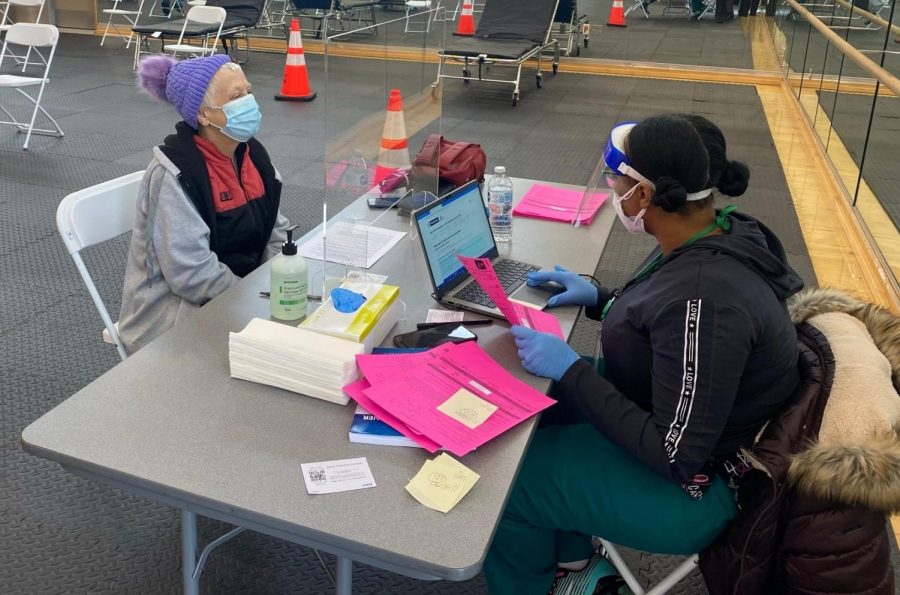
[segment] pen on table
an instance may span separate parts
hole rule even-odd
[[[475,319],[471,320],[454,321],[444,322],[435,322],[417,323],[417,330],[425,329],[448,325],[461,325],[466,326],[485,325],[492,324],[493,320],[491,319]]]
[[[309,294],[307,297],[308,300],[315,301],[321,301],[321,296],[317,295]],[[270,298],[270,292],[266,291],[260,291],[259,293],[260,297],[268,299]]]

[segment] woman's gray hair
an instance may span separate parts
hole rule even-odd
[[[228,62],[223,64],[211,79],[206,91],[202,100],[201,107],[222,107],[220,106],[214,106],[212,103],[212,98],[220,89],[222,85],[220,74],[224,71],[235,71],[242,72],[241,66],[233,62]]]

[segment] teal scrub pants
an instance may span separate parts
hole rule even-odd
[[[586,422],[538,428],[528,451],[485,562],[484,570],[491,595],[546,595],[553,582],[558,563],[587,559],[592,552],[591,535],[599,536],[617,544],[648,552],[674,554],[693,554],[710,545],[736,514],[733,492],[721,479],[716,479],[699,502],[694,500],[679,486],[665,479],[611,442]]]

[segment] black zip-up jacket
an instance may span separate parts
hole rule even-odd
[[[781,243],[765,226],[747,215],[732,213],[730,231],[706,237],[672,252],[654,272],[619,289],[603,323],[602,342],[606,379],[583,360],[574,363],[560,380],[558,398],[573,400],[596,428],[612,441],[668,479],[683,485],[695,483],[695,475],[708,472],[710,461],[732,456],[740,446],[750,446],[760,427],[781,408],[798,384],[798,351],[796,334],[784,301],[803,287],[802,279],[788,266]],[[614,294],[601,288],[597,307],[587,309],[587,316],[597,318]]]
[[[262,262],[279,210],[282,185],[276,176],[275,169],[264,147],[254,138],[238,146],[236,154],[238,172],[242,171],[243,159],[249,157],[260,174],[265,190],[264,197],[250,197],[246,205],[223,213],[217,213],[213,204],[212,190],[205,161],[194,140],[195,130],[183,121],[176,124],[176,134],[166,136],[160,149],[180,170],[179,181],[182,187],[210,229],[210,249],[236,276],[243,277],[256,269]]]

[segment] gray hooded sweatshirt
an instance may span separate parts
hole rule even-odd
[[[155,146],[152,160],[146,171],[139,189],[135,218],[125,275],[118,331],[127,353],[132,354],[177,324],[192,312],[224,291],[239,279],[210,249],[210,230],[178,181],[179,169]],[[277,254],[286,238],[287,220],[279,211],[264,258],[266,260]]]

